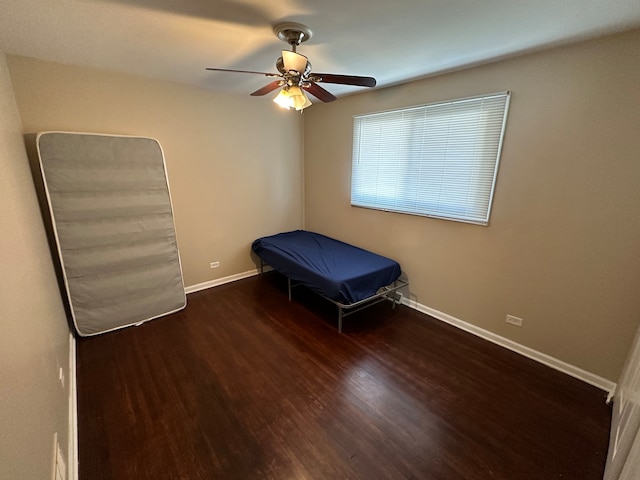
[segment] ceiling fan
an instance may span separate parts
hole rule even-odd
[[[311,38],[312,34],[311,29],[299,23],[288,22],[279,24],[274,27],[274,32],[280,40],[287,42],[292,50],[282,50],[282,56],[276,60],[276,68],[279,73],[272,73],[207,67],[206,70],[217,71],[256,74],[279,78],[250,94],[254,96],[263,96],[281,87],[279,94],[274,98],[274,102],[287,109],[302,110],[312,104],[304,92],[307,92],[322,102],[332,102],[337,98],[317,83],[325,83],[341,84],[368,87],[373,87],[377,84],[375,78],[359,76],[318,73],[312,72],[312,65],[306,56],[296,53],[297,46]]]

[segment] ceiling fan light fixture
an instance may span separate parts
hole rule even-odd
[[[291,86],[289,89],[289,93],[291,101],[291,106],[297,110],[302,110],[306,108],[312,104],[308,98],[303,90],[298,86]]]
[[[291,103],[290,95],[288,91],[288,87],[284,87],[286,88],[281,89],[277,96],[273,99],[273,102],[277,104],[281,107],[285,109],[290,109],[291,107],[290,103]]]
[[[295,86],[284,87],[272,101],[280,106],[288,110],[292,108],[299,111],[312,105],[312,103],[303,90],[299,87],[294,85]]]
[[[303,94],[302,96],[304,100],[304,103],[301,105],[296,107],[295,106],[296,110],[300,111],[312,105],[312,103],[308,97],[307,95]]]

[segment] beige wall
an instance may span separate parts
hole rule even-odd
[[[0,204],[3,210],[0,219],[0,478],[15,480],[49,479],[52,473],[54,432],[58,433],[62,449],[67,456],[69,421],[69,330],[54,271],[24,147],[19,116],[15,102],[4,54],[0,51]],[[58,370],[62,367],[67,380],[64,390],[58,380]]]
[[[9,68],[25,133],[53,130],[122,134],[152,137],[159,141],[164,150],[173,203],[178,240],[186,287],[255,269],[249,254],[251,242],[259,236],[302,227],[302,121],[301,116],[276,109],[268,98],[255,98],[248,95],[227,95],[181,85],[95,70],[68,66],[20,57],[8,57]],[[213,270],[208,265],[213,261],[221,261],[221,268]]]
[[[616,382],[640,318],[640,30],[623,34],[343,98],[330,105],[315,105],[305,113],[305,209],[306,227],[397,258],[409,276],[412,296],[420,303]],[[352,115],[506,90],[513,92],[491,219],[489,227],[356,208],[349,205],[352,134]],[[523,328],[505,324],[506,313],[524,318]]]
[[[51,477],[54,432],[58,432],[64,451],[68,456],[69,394],[58,382],[58,367],[63,367],[68,380],[69,333],[24,148],[23,134],[49,130],[76,131],[146,136],[158,139],[164,149],[174,208],[177,232],[186,286],[190,286],[254,269],[249,253],[251,240],[263,235],[302,226],[302,117],[277,110],[268,99],[223,95],[191,87],[24,58],[0,56],[0,199],[4,210],[0,218],[0,252],[3,274],[0,278],[0,478],[23,480]],[[221,267],[213,271],[208,267],[211,261],[221,261]]]

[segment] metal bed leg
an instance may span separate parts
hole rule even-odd
[[[343,313],[343,309],[339,307],[338,308],[339,312],[338,319],[338,333],[341,334],[342,332],[342,327]]]
[[[392,292],[392,298],[391,296],[392,304],[392,309],[395,310],[396,302],[396,292],[395,288],[397,287],[397,281],[398,280],[394,281],[394,289]]]
[[[289,301],[293,300],[292,299],[291,286],[291,279],[290,277],[286,277],[288,278],[288,293]]]

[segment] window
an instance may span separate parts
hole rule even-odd
[[[357,206],[462,221],[484,225],[488,224],[503,135],[506,122],[510,93],[504,92],[485,96],[463,99],[358,116],[354,116],[354,130],[351,205]]]

